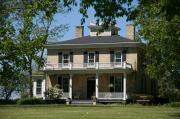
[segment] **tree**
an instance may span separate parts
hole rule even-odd
[[[52,0],[40,1],[24,1],[22,0],[21,2],[21,6],[23,6],[20,11],[17,15],[20,19],[17,20],[20,21],[21,24],[18,36],[21,52],[24,62],[24,67],[27,71],[29,76],[29,79],[30,95],[32,98],[32,70],[33,70],[32,66],[34,62],[35,62],[39,67],[44,65],[43,64],[44,45],[47,41],[51,33],[55,33],[61,30],[62,30],[62,26],[57,26],[53,28],[51,28],[51,23],[53,22],[53,18],[56,13],[59,12],[59,0],[51,1]],[[40,32],[33,32],[37,30]],[[56,31],[53,30],[55,29]]]
[[[83,16],[81,20],[82,25],[84,23],[86,18],[88,18],[88,10],[89,8],[93,8],[95,10],[95,14],[94,15],[96,19],[97,23],[99,23],[99,21],[102,21],[103,28],[107,28],[110,24],[113,25],[115,25],[116,21],[116,18],[121,17],[122,17],[129,14],[129,10],[130,12],[132,8],[133,10],[132,1],[134,0],[82,0],[80,3],[80,8],[79,10],[80,12]],[[71,4],[72,5],[78,6],[77,5],[78,2],[75,0],[64,0],[64,6],[71,8]]]
[[[12,38],[16,37],[15,36],[15,31],[13,26],[8,18],[12,10],[7,7],[7,3],[4,1],[2,1],[0,5],[0,88],[0,97],[7,100],[9,99],[14,91],[18,91],[21,90],[22,85],[24,85],[24,80],[23,82],[22,77],[23,75],[21,70],[22,70],[19,66],[22,60],[21,59],[19,56],[18,52],[18,48],[16,44],[16,40]]]
[[[176,95],[180,95],[180,62],[180,55],[179,53],[180,49],[176,46],[180,46],[180,26],[180,11],[179,13],[180,7],[180,3],[175,0],[168,0],[164,1],[162,0],[158,1],[154,0],[148,1],[141,0],[136,10],[136,18],[135,20],[139,27],[139,32],[143,39],[147,41],[146,54],[147,66],[146,70],[151,79],[155,79],[158,81],[159,91],[159,95],[161,96],[168,97],[173,100],[173,98],[176,97],[171,95]]]
[[[2,27],[2,31],[7,31],[6,34],[1,34],[5,44],[7,44],[9,50],[6,51],[6,54],[2,53],[1,56],[6,56],[3,58],[13,59],[6,62],[10,65],[21,69],[21,73],[22,72],[27,76],[28,73],[28,86],[30,90],[30,96],[32,96],[32,75],[33,65],[37,63],[38,67],[43,66],[44,60],[43,58],[44,54],[44,45],[48,40],[53,38],[53,37],[57,36],[57,33],[61,34],[62,33],[67,30],[67,25],[52,26],[53,20],[54,15],[57,13],[64,13],[62,6],[60,4],[60,0],[45,0],[47,1],[41,0],[38,1],[34,0],[18,0],[20,1],[15,1],[3,2],[4,7],[8,8],[6,9],[2,8],[3,12],[7,12],[8,10],[8,15],[3,15],[7,18],[3,19],[6,23],[8,20],[11,31],[9,31],[5,29],[7,27]],[[6,50],[3,43],[2,46],[2,50]],[[11,42],[12,46],[9,46],[8,41]],[[7,32],[8,34],[8,39],[6,36]],[[13,61],[15,60],[19,59],[18,60],[20,61]],[[13,71],[16,72],[16,70]],[[1,25],[4,26],[6,25]]]

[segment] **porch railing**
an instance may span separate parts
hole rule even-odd
[[[99,92],[98,94],[98,98],[101,99],[123,99],[123,92]]]
[[[69,92],[63,92],[62,98],[66,98],[65,99],[69,97]]]
[[[124,62],[118,63],[114,62],[110,62],[106,63],[97,62],[95,63],[53,63],[55,64],[51,63],[46,63],[44,69],[45,70],[66,70],[64,69],[68,70],[72,70],[85,69],[113,69],[117,68],[124,69],[132,69],[132,65],[128,63]]]

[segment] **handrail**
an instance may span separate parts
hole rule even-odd
[[[70,69],[68,70],[77,69],[112,69],[116,68],[127,69],[132,69],[132,65],[128,63],[124,62],[116,63],[118,62],[97,62],[95,63],[46,63],[44,69],[44,70],[49,69],[47,70],[63,69]]]

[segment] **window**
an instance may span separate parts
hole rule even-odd
[[[90,65],[94,65],[95,63],[95,53],[93,52],[89,52],[88,57],[88,64]]]
[[[60,85],[60,89],[63,89],[63,92],[69,92],[69,77],[65,76],[67,77],[58,77],[58,84]]]
[[[41,94],[42,88],[42,80],[37,80],[36,85],[36,94],[39,95]]]
[[[110,86],[109,84],[110,88],[110,92],[123,92],[123,78],[120,76],[111,76],[110,79]]]
[[[63,58],[62,61],[63,65],[68,66],[69,62],[70,62],[70,58],[69,54],[63,54]]]
[[[121,65],[122,61],[122,53],[120,52],[116,52],[114,56],[114,61],[116,65]]]

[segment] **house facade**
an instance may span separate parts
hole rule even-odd
[[[101,33],[97,34],[98,29],[102,26],[96,26],[95,24],[91,23],[89,27],[90,31],[90,36],[84,36],[84,26],[77,26],[75,32],[76,37],[73,39],[65,41],[47,44],[46,43],[47,53],[47,62],[44,67],[45,77],[43,80],[34,80],[33,86],[34,88],[33,93],[35,97],[44,97],[43,92],[49,88],[59,84],[63,91],[63,98],[68,98],[74,100],[83,100],[92,99],[92,97],[96,97],[98,101],[124,101],[131,97],[134,94],[141,90],[140,88],[141,76],[141,63],[140,59],[141,49],[140,47],[142,44],[134,40],[134,24],[127,24],[127,37],[123,37],[117,34],[119,29],[117,26],[108,29]]]

